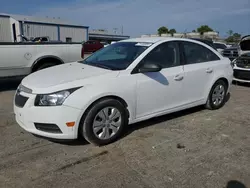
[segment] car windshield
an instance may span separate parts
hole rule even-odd
[[[228,47],[226,45],[218,43],[214,43],[215,47],[218,49],[226,49]]]
[[[124,70],[142,53],[148,48],[150,44],[146,43],[128,42],[118,42],[103,48],[84,60],[79,62],[85,64],[95,66],[112,70]]]

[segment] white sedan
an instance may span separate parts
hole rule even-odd
[[[82,61],[60,65],[39,71],[24,78],[17,90],[14,101],[14,110],[18,124],[28,132],[52,139],[76,139],[81,136],[91,143],[98,145],[108,144],[119,138],[128,124],[132,124],[147,119],[204,104],[209,109],[217,109],[223,106],[230,88],[233,76],[233,70],[229,59],[222,56],[217,51],[205,44],[191,39],[161,38],[142,38],[120,41],[98,51]]]

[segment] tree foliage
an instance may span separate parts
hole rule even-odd
[[[170,29],[168,33],[169,33],[173,36],[174,33],[176,33],[176,30],[174,29]]]
[[[201,26],[197,28],[197,31],[202,35],[206,32],[212,31],[214,30],[207,25],[201,25]]]
[[[227,39],[226,38],[226,42],[231,43],[239,42],[241,38],[241,34],[237,33],[231,33]],[[229,32],[228,33],[229,35]]]
[[[230,30],[226,33],[230,36],[234,35],[233,34],[233,30]]]
[[[169,31],[167,27],[163,26],[158,29],[158,33],[159,35],[168,33],[168,31]]]

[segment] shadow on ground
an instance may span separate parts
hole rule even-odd
[[[0,80],[0,92],[15,90],[16,90],[19,84],[21,83],[22,79],[23,78],[13,78],[9,79]]]
[[[228,182],[226,188],[247,188],[244,184],[236,180],[232,180]]]
[[[147,120],[141,122],[128,126],[127,130],[123,136],[124,137],[128,136],[130,134],[135,131],[151,126],[153,126],[160,123],[171,120],[177,118],[178,118],[194,113],[204,110],[204,106],[198,106],[196,107],[181,111],[169,114],[157,117]]]
[[[237,86],[250,87],[250,83],[245,83],[241,82],[233,81],[233,84]]]

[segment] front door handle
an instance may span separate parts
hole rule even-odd
[[[213,69],[209,68],[207,69],[206,70],[207,73],[212,73],[213,71]]]
[[[174,78],[174,80],[179,81],[183,80],[184,76],[178,75],[177,74]]]

